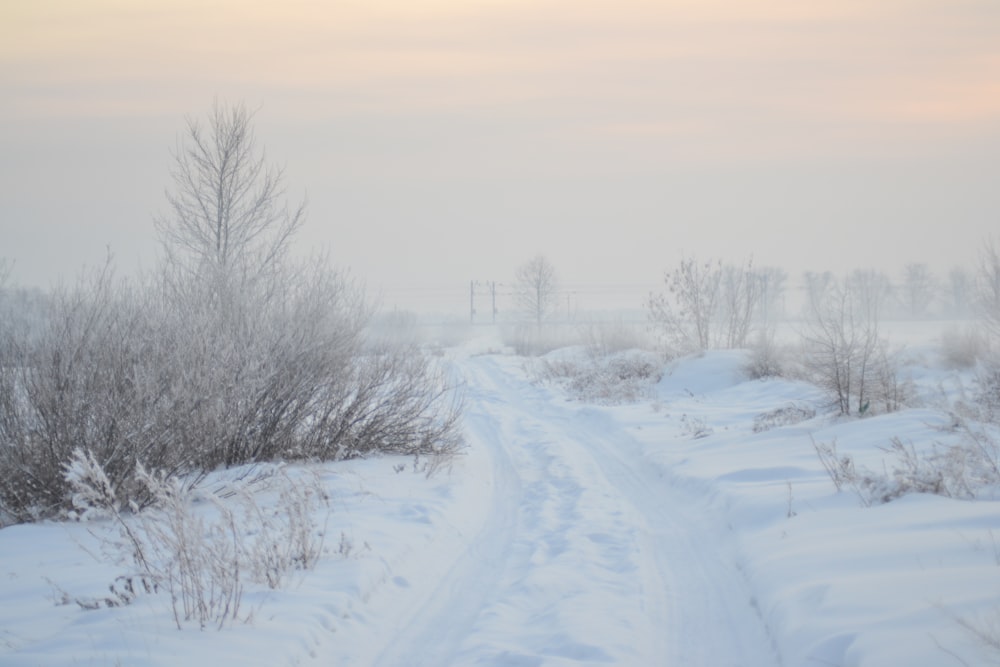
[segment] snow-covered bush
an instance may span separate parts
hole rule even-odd
[[[942,355],[945,363],[954,368],[972,368],[981,360],[987,358],[989,348],[988,339],[979,328],[972,326],[954,327],[943,330],[941,337],[941,345]]]
[[[685,413],[681,415],[680,420],[682,434],[693,439],[698,439],[710,436],[715,430],[708,424],[704,418],[696,416],[690,416]]]
[[[935,443],[919,449],[912,443],[905,443],[895,436],[882,451],[889,457],[879,472],[856,464],[853,456],[838,452],[836,441],[826,443],[813,441],[813,446],[822,464],[838,491],[848,488],[854,492],[865,506],[885,503],[910,493],[925,493],[954,498],[975,498],[983,489],[1000,487],[1000,439],[987,427],[978,427],[958,419],[956,423],[961,435],[960,441],[950,445]]]
[[[652,349],[652,344],[645,330],[639,325],[631,324],[621,320],[591,322],[580,327],[582,341],[590,353],[599,357],[605,357],[613,354],[633,350]]]
[[[824,282],[811,286],[805,326],[802,335],[801,363],[804,377],[827,392],[836,408],[844,415],[866,415],[877,411],[890,412],[898,409],[905,399],[907,387],[897,378],[897,358],[880,334],[879,326],[881,309],[888,294],[888,278],[874,271],[855,271],[841,282],[828,277]]]
[[[797,424],[815,417],[816,411],[807,405],[790,404],[758,415],[754,418],[753,432],[758,433],[784,426]]]
[[[602,357],[615,353],[639,349],[652,349],[652,344],[643,325],[630,323],[619,320],[603,321],[598,320],[579,323],[565,323],[547,322],[541,327],[523,323],[505,326],[501,330],[504,343],[512,348],[515,353],[522,356],[541,356],[560,349],[576,346],[584,346],[590,354]]]
[[[0,506],[13,520],[25,520],[52,513],[67,505],[68,497],[62,469],[78,446],[94,452],[113,485],[126,496],[130,495],[124,481],[131,476],[137,458],[158,469],[174,470],[178,463],[179,447],[159,443],[150,416],[158,407],[158,395],[165,393],[143,369],[154,333],[134,289],[115,281],[109,264],[84,276],[75,289],[60,289],[48,300],[42,326],[7,334],[0,371],[4,408],[0,426]]]
[[[990,359],[985,361],[977,368],[975,401],[980,409],[980,416],[987,421],[996,422],[1000,421],[1000,361]]]
[[[167,291],[161,286],[134,287],[114,282],[109,274],[103,271],[54,297],[45,328],[31,337],[5,337],[0,372],[0,477],[0,507],[12,521],[23,521],[55,513],[70,501],[62,470],[77,447],[91,451],[125,501],[148,502],[147,488],[134,480],[136,464],[171,477],[256,461],[307,459],[331,460],[384,452],[449,457],[462,446],[456,422],[460,408],[438,362],[414,346],[368,345],[363,335],[366,312],[357,295],[335,273],[290,276],[264,293],[249,291],[229,294],[224,306],[200,291]]]
[[[533,324],[517,323],[510,325],[504,326],[501,331],[503,343],[511,348],[519,356],[540,356],[561,348],[578,344],[580,340],[578,331],[574,329],[570,330],[552,323],[539,327]]]
[[[749,348],[750,355],[744,369],[749,379],[763,379],[775,377],[780,377],[784,374],[785,360],[785,352],[776,341],[773,331],[765,330],[759,330]]]
[[[141,512],[135,504],[123,508],[107,476],[91,453],[76,449],[64,474],[73,494],[73,502],[78,517],[85,520],[97,513],[110,517],[118,527],[120,538],[107,544],[132,566],[109,587],[110,595],[101,599],[77,599],[77,604],[88,609],[129,604],[138,594],[167,593],[178,630],[190,622],[201,628],[219,627],[242,617],[241,602],[247,581],[278,588],[289,571],[311,569],[320,556],[323,542],[322,526],[317,523],[316,513],[326,502],[326,496],[317,479],[292,478],[279,467],[270,467],[246,477],[233,479],[210,490],[189,486],[182,479],[149,472],[139,465],[136,475],[152,499],[152,505]],[[269,492],[278,498],[265,507],[256,501],[256,494]],[[194,500],[208,501],[196,506]]]
[[[575,348],[574,351],[559,351],[540,360],[536,368],[536,376],[545,381],[553,381],[561,385],[573,397],[582,401],[610,404],[633,402],[648,397],[654,385],[661,379],[663,370],[662,362],[655,353],[639,350],[628,350],[604,356]]]
[[[457,420],[460,407],[437,362],[412,345],[375,344],[366,337],[372,312],[363,300],[363,290],[344,274],[328,268],[325,258],[295,263],[286,256],[289,240],[302,221],[302,208],[288,209],[282,201],[281,171],[269,168],[254,148],[249,112],[243,107],[215,108],[207,135],[194,121],[189,126],[189,142],[176,153],[175,190],[167,195],[175,215],[156,219],[166,258],[158,270],[131,284],[114,279],[111,262],[49,299],[42,323],[27,329],[0,328],[0,520],[25,521],[69,508],[70,493],[62,471],[77,447],[93,453],[122,502],[149,503],[149,487],[137,479],[138,466],[166,478],[197,475],[219,467],[258,461],[346,458],[385,451],[448,458],[462,446]]]

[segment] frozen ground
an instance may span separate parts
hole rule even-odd
[[[1000,506],[993,500],[960,501],[922,494],[867,508],[849,491],[837,493],[820,464],[810,440],[829,441],[876,469],[892,436],[922,447],[949,437],[947,416],[928,398],[920,408],[862,420],[838,420],[823,411],[823,398],[809,385],[781,380],[749,381],[740,374],[741,353],[715,353],[673,365],[647,401],[607,408],[571,400],[557,387],[533,382],[522,358],[465,350],[453,355],[454,370],[466,381],[468,451],[449,470],[428,480],[408,460],[384,459],[325,466],[321,472],[333,499],[320,518],[325,528],[325,553],[315,570],[295,575],[285,589],[247,588],[245,620],[221,630],[176,629],[164,595],[140,596],[131,606],[87,611],[64,601],[64,596],[99,596],[124,566],[103,555],[102,538],[115,533],[103,522],[14,526],[0,531],[0,662],[5,665],[413,665],[682,665],[686,667],[848,665],[931,666],[995,664],[999,661],[962,624],[998,624],[1000,605]],[[913,380],[929,398],[957,381],[952,373],[936,368],[931,352],[916,350]],[[816,410],[815,417],[754,432],[757,416],[790,405]]]

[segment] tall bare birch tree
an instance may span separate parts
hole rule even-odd
[[[171,171],[173,187],[165,193],[172,215],[154,219],[170,261],[200,272],[207,270],[233,276],[251,277],[275,265],[287,248],[290,239],[304,221],[305,201],[290,207],[285,200],[284,170],[267,162],[265,151],[257,146],[252,124],[254,113],[242,103],[229,106],[216,101],[205,124],[194,118],[188,118],[186,131],[173,154],[174,165]]]

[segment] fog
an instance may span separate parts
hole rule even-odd
[[[897,278],[906,262],[926,262],[938,274],[973,263],[982,240],[998,228],[1000,171],[1000,10],[986,2],[791,3],[787,2],[629,2],[615,4],[548,2],[341,3],[334,9],[293,2],[271,10],[250,10],[237,3],[151,2],[132,10],[112,2],[39,2],[0,11],[0,256],[14,262],[13,282],[44,288],[73,278],[82,266],[101,263],[109,248],[123,274],[149,269],[158,261],[152,215],[165,212],[172,153],[188,116],[203,117],[216,98],[257,107],[256,132],[270,159],[285,167],[289,200],[308,197],[310,218],[296,240],[296,253],[320,252],[367,284],[385,307],[469,313],[470,281],[509,283],[518,264],[540,252],[554,264],[566,302],[594,308],[635,308],[682,254],[783,267],[794,280],[804,271],[876,267]]]

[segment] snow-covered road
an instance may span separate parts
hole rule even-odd
[[[696,499],[668,483],[656,469],[643,461],[638,445],[626,430],[601,412],[561,401],[521,377],[512,359],[482,356],[463,363],[467,385],[467,427],[471,447],[486,450],[492,459],[493,493],[478,536],[380,655],[378,667],[410,665],[547,665],[601,663],[621,665],[776,665],[778,660],[743,579],[725,547],[726,527],[718,525]]]

